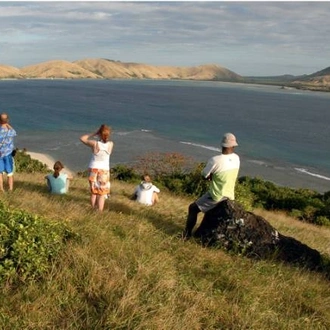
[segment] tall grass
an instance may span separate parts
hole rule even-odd
[[[14,193],[1,195],[1,199],[11,208],[24,210],[57,221],[64,221],[80,236],[80,240],[71,242],[58,260],[54,261],[51,270],[41,281],[27,282],[18,286],[4,285],[0,297],[0,329],[172,329],[330,329],[330,292],[329,281],[320,274],[270,261],[255,261],[219,250],[204,248],[194,241],[183,242],[175,237],[184,227],[189,198],[177,197],[164,191],[160,195],[160,203],[152,207],[145,207],[129,200],[135,184],[112,181],[112,193],[103,213],[92,211],[89,206],[88,182],[83,178],[74,178],[68,196],[50,196],[46,191],[43,174],[17,174]],[[283,214],[255,210],[283,234],[291,236],[324,253],[329,253],[330,230],[295,220]]]

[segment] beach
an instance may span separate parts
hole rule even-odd
[[[44,164],[51,170],[53,170],[53,166],[56,160],[54,159],[50,156],[45,154],[35,152],[31,152],[30,151],[26,152],[31,158],[39,161]],[[69,175],[74,176],[74,171],[66,167],[64,167],[64,169],[62,171]]]

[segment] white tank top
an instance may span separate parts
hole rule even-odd
[[[92,157],[89,164],[89,168],[93,168],[97,169],[108,170],[110,169],[110,156],[112,149],[110,146],[113,143],[110,141],[103,143],[102,141],[98,141],[97,144],[99,150],[97,153],[93,153]],[[111,150],[109,153],[109,149]]]

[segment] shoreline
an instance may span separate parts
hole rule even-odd
[[[46,154],[34,152],[26,151],[26,154],[30,155],[31,158],[39,161],[44,164],[51,170],[53,170],[53,166],[56,161],[54,158]],[[75,172],[70,169],[64,165],[63,163],[64,167],[62,171],[67,174],[73,176],[75,175]]]
[[[238,81],[216,80],[192,79],[175,79],[165,78],[161,79],[155,78],[150,78],[136,79],[121,77],[123,78],[92,78],[84,77],[86,78],[76,77],[77,78],[69,77],[64,78],[56,77],[57,78],[49,77],[32,77],[0,78],[0,81],[11,81],[34,80],[47,80],[45,81],[54,80],[64,80],[68,81],[85,80],[99,80],[97,81],[106,80],[116,80],[123,81],[128,80],[165,81],[169,81],[208,82],[222,83],[235,84],[245,85],[266,86],[277,86],[282,89],[292,89],[304,91],[315,92],[321,92],[330,93],[330,87],[326,85],[316,86],[311,86],[307,84],[301,84],[293,85],[289,82],[277,82],[279,81],[262,82],[248,81],[249,77],[243,77],[243,79],[248,79],[245,81]],[[258,78],[264,78],[256,76]]]
[[[258,162],[241,157],[241,167],[239,177],[246,176],[253,178],[259,177],[260,179],[274,183],[277,186],[288,187],[294,189],[311,189],[320,193],[324,193],[330,190],[327,181],[321,179],[296,170],[295,168],[290,169],[266,165],[264,162]],[[34,152],[27,151],[26,153],[30,155],[30,157],[39,161],[46,165],[51,170],[53,170],[53,164],[55,163],[56,159],[46,153]],[[63,159],[64,168],[62,171],[74,177],[79,170],[75,171],[71,168],[66,166],[65,156],[58,159]],[[130,165],[130,161],[121,161],[117,162],[113,162],[113,166],[120,164]]]
[[[221,80],[190,79],[188,78],[184,79],[164,78],[160,79],[158,78],[146,78],[138,79],[123,77],[117,77],[107,78],[103,77],[91,78],[87,77],[83,78],[79,77],[62,77],[64,78],[56,77],[13,77],[15,78],[4,77],[0,78],[0,81],[23,80],[75,80],[139,80],[162,81],[171,81],[210,82],[247,85],[266,86],[277,86],[282,89],[293,89],[306,91],[313,92],[321,92],[330,93],[330,88],[328,85],[312,86],[309,84],[305,84],[302,82],[298,84],[293,84],[289,81],[279,81],[275,80],[271,81],[256,81],[250,80],[249,76],[242,76],[244,81],[236,81],[234,80],[230,81],[225,79]],[[265,77],[259,76],[255,76],[255,79],[262,79]]]

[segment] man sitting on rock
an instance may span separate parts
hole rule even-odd
[[[240,166],[240,160],[238,155],[234,152],[234,148],[238,145],[235,136],[231,133],[227,133],[223,135],[222,144],[222,153],[209,159],[205,167],[202,171],[202,174],[204,178],[211,181],[210,186],[208,191],[189,206],[186,227],[183,233],[182,238],[186,240],[192,236],[192,231],[196,224],[199,211],[204,213],[212,209],[221,202],[227,199],[234,200],[234,192]]]

